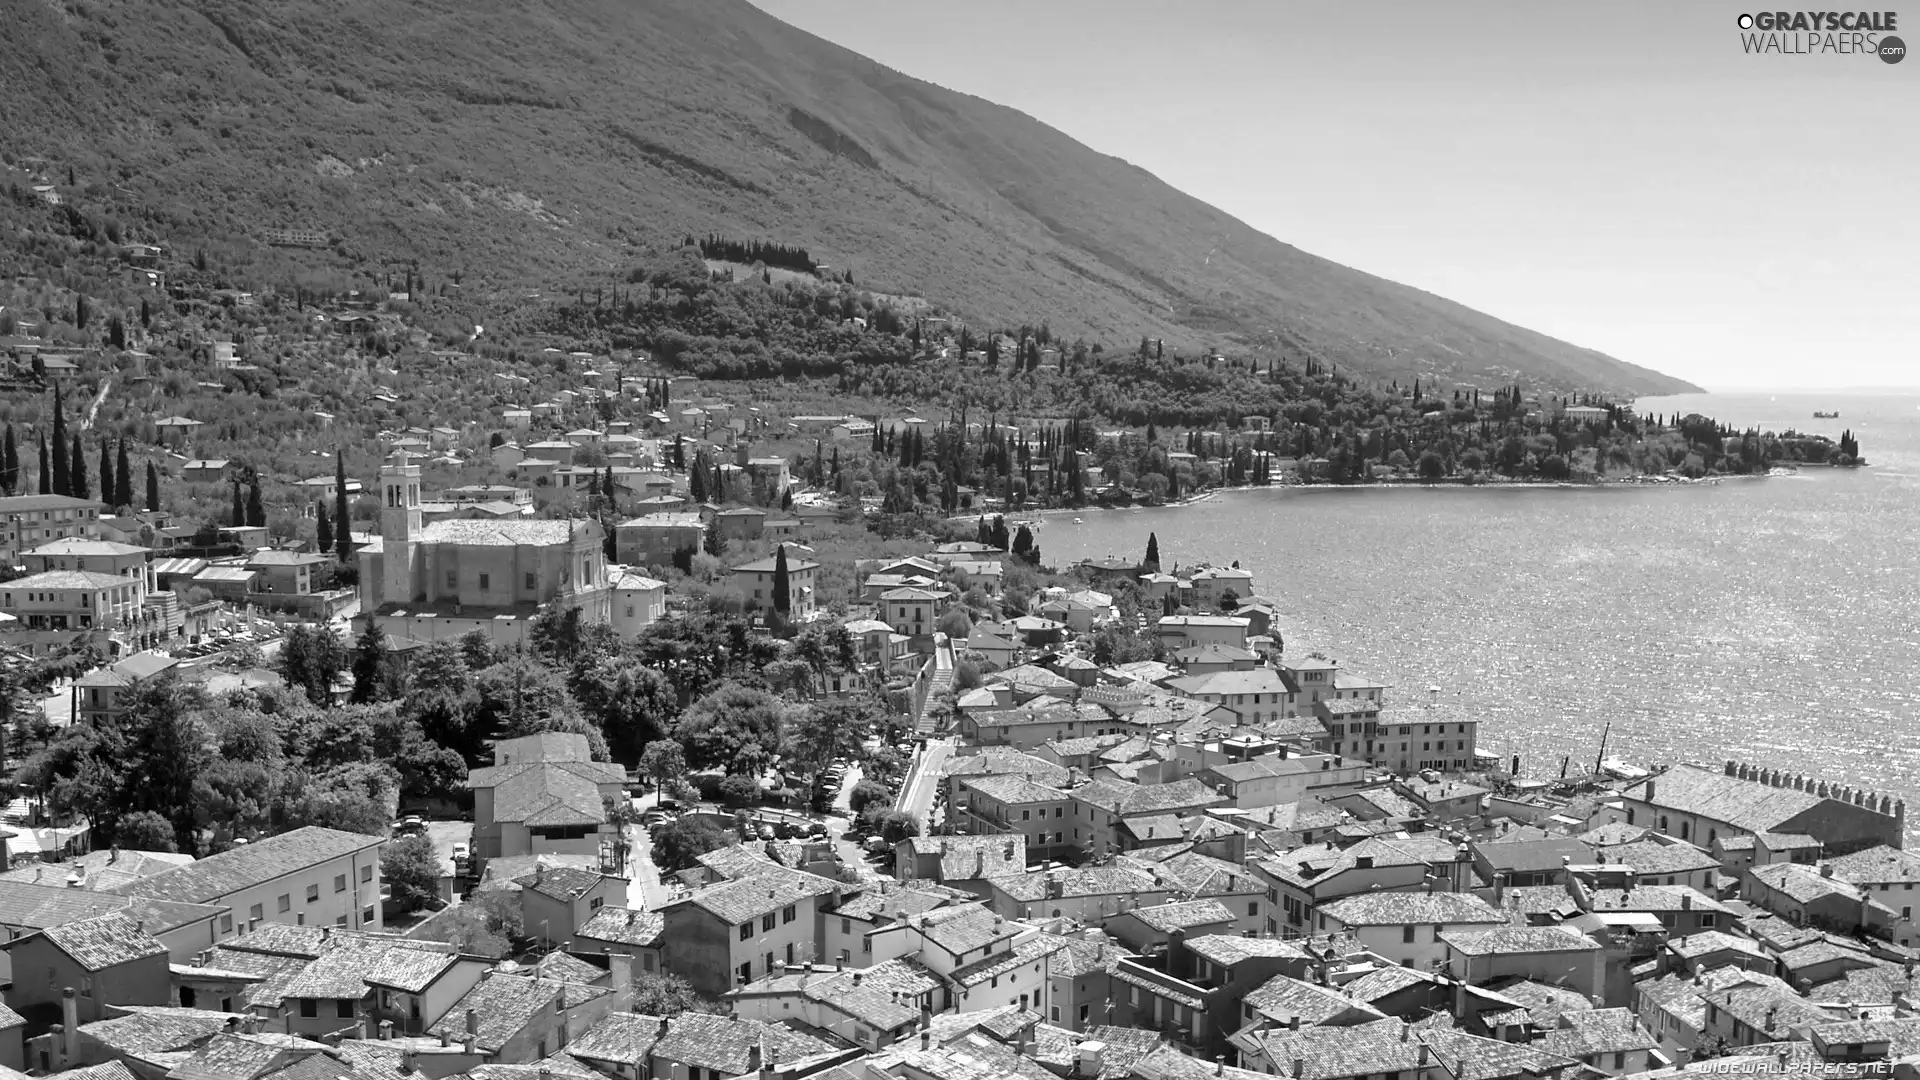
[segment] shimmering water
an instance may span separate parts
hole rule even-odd
[[[1706,484],[1557,489],[1301,489],[1230,493],[1188,507],[1111,511],[1049,516],[1038,537],[1047,563],[1142,551],[1150,529],[1157,533],[1163,562],[1239,562],[1255,572],[1257,591],[1280,601],[1288,653],[1322,650],[1346,667],[1391,683],[1390,701],[1413,706],[1436,684],[1445,698],[1483,711],[1482,748],[1521,756],[1523,774],[1558,774],[1563,755],[1591,767],[1605,722],[1613,723],[1607,752],[1641,764],[1739,758],[1884,790],[1920,804],[1920,769],[1913,747],[1920,718],[1920,393],[1883,395],[1693,395],[1642,400],[1641,412],[1700,411],[1730,424],[1837,434],[1850,426],[1873,469],[1805,469],[1796,476]],[[1811,420],[1815,409],[1842,412],[1839,420]]]

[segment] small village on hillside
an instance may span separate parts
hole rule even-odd
[[[1498,388],[1487,405],[1532,434],[1497,434],[1476,390],[1389,386],[1370,391],[1393,423],[1278,415],[1170,425],[977,407],[833,409],[846,384],[693,378],[640,349],[502,348],[475,332],[457,345],[419,326],[415,281],[272,295],[165,280],[183,262],[146,243],[112,245],[123,305],[101,321],[82,292],[0,311],[8,409],[0,455],[0,647],[9,789],[0,884],[0,1072],[100,1080],[1252,1080],[1576,1080],[1717,1070],[1912,1076],[1920,1055],[1919,939],[1903,804],[1882,793],[1739,761],[1527,771],[1489,751],[1456,688],[1389,686],[1283,632],[1292,583],[1180,558],[1177,537],[1065,566],[1047,560],[1045,507],[1172,502],[1232,486],[1366,478],[1415,481],[1504,468],[1547,480],[1603,473],[1632,411],[1599,399]],[[1677,450],[1620,444],[1612,467],[1651,478],[1766,465],[1778,448],[1697,417],[1672,418]],[[974,342],[959,323],[925,315],[911,329],[930,365],[1018,362],[1062,372],[1092,353],[1023,336]],[[958,464],[983,461],[994,485],[961,484]],[[1451,451],[1456,426],[1498,447]]]

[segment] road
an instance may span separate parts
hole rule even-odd
[[[902,788],[896,807],[912,815],[926,829],[930,829],[934,823],[931,815],[946,763],[953,755],[957,740],[953,738],[932,738],[927,740],[921,753],[917,755]]]

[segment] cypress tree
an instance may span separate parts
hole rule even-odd
[[[77,432],[72,438],[69,466],[69,493],[73,498],[86,499],[91,498],[91,490],[87,474],[84,450],[80,437]]]
[[[231,483],[231,501],[230,522],[231,526],[236,528],[245,526],[247,522],[241,486],[238,480],[234,479]]]
[[[338,560],[344,564],[351,561],[353,551],[350,526],[351,514],[348,499],[346,474],[343,449],[336,449],[336,486],[334,519]]]
[[[134,506],[130,465],[125,439],[119,441],[115,473],[114,502],[116,506],[130,508]]]
[[[101,500],[113,507],[113,499],[116,488],[116,477],[109,443],[103,439],[100,445],[99,462],[100,482],[99,487]]]
[[[156,466],[149,460],[146,465],[147,510],[157,512],[160,508],[160,491],[159,478]]]
[[[324,501],[317,504],[316,513],[317,549],[321,552],[330,551],[334,545],[333,529],[326,505]]]
[[[67,438],[62,395],[56,387],[52,428],[52,494],[67,495],[71,493]]]
[[[15,434],[12,426],[8,425],[4,438],[4,444],[0,446],[0,480],[8,494],[16,494],[19,477],[19,464]]]
[[[1156,533],[1150,532],[1146,547],[1145,557],[1143,561],[1143,567],[1156,572],[1160,565],[1160,558]]]
[[[777,549],[773,574],[773,604],[775,612],[783,618],[790,617],[791,605],[789,574],[786,547],[783,542]]]
[[[50,458],[47,435],[43,433],[39,436],[38,475],[38,494],[52,494],[50,467]]]
[[[247,525],[263,528],[266,524],[266,515],[263,504],[259,483],[257,479],[250,484],[246,508],[247,514]]]

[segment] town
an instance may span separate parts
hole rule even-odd
[[[1366,394],[1378,426],[1307,412],[1156,419],[969,404],[922,410],[858,378],[755,381],[692,375],[641,348],[503,347],[473,328],[427,330],[444,306],[415,275],[258,292],[218,282],[207,260],[103,236],[81,248],[111,270],[113,305],[62,286],[0,311],[9,408],[0,456],[0,646],[11,791],[0,885],[0,1068],[89,1079],[614,1080],[1246,1080],[1491,1080],[1798,1069],[1911,1070],[1920,1053],[1916,930],[1903,804],[1886,795],[1738,761],[1529,773],[1482,746],[1477,715],[1444,688],[1391,687],[1283,632],[1289,587],[1241,566],[1180,561],[1177,539],[1058,567],[1046,561],[1046,507],[1172,502],[1236,485],[1471,475],[1684,477],[1791,461],[1854,463],[1858,446],[1731,432],[1697,415],[1661,423],[1599,401],[1498,389],[1354,388],[1311,368],[1328,392]],[[904,332],[927,365],[999,365],[1051,377],[1098,364],[1099,351],[1031,329],[986,336],[928,310]],[[898,314],[820,284],[832,331],[854,341]],[[14,208],[62,205],[49,183],[15,195]],[[268,242],[300,250],[328,239],[286,232]]]

